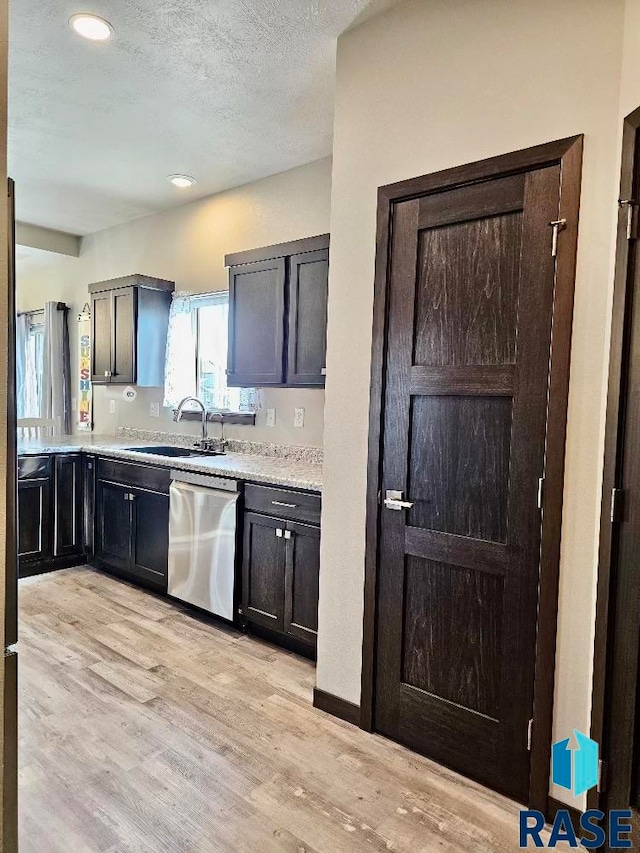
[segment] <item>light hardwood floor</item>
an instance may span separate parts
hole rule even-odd
[[[85,567],[55,573],[20,582],[20,775],[21,853],[211,853],[215,851],[338,853],[345,851],[517,851],[517,806],[381,737],[372,736],[312,708],[311,699],[315,673],[312,663],[205,619],[196,618],[175,604]]]

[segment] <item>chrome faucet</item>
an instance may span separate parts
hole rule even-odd
[[[205,405],[198,397],[188,396],[181,400],[176,411],[174,418],[176,422],[180,422],[185,405],[190,402],[198,403],[202,411],[202,435],[200,445],[204,448],[208,445],[207,424],[207,411]]]
[[[224,414],[221,412],[213,412],[211,415],[211,420],[219,419],[221,426],[221,431],[219,439],[217,440],[217,444],[220,450],[220,451],[224,451],[228,444],[228,442],[224,437]]]

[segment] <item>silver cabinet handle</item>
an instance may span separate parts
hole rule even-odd
[[[271,503],[272,505],[277,506],[288,508],[297,508],[298,505],[293,503],[289,503],[276,500],[272,500]]]
[[[283,536],[283,529],[279,528],[276,528],[275,534],[277,538],[282,538]]]
[[[326,376],[327,371],[325,366],[322,368],[321,369],[321,374],[322,376]]]
[[[285,530],[284,533],[284,537],[287,541],[288,540],[292,539],[292,532],[289,530]]]
[[[109,377],[111,377],[111,371],[107,370],[104,371],[104,376],[108,378]]]
[[[402,491],[394,490],[387,490],[385,496],[384,504],[386,508],[397,511],[413,508],[414,503],[412,502],[403,500],[403,495]]]

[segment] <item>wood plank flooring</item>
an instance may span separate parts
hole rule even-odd
[[[310,662],[188,612],[175,604],[86,567],[58,572],[20,582],[20,849],[22,853],[208,853],[219,851],[322,853],[385,851],[486,853],[518,850],[518,806],[381,737],[370,735],[312,708],[311,699],[316,672]]]

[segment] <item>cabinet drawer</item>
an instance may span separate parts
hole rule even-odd
[[[317,494],[289,491],[291,490],[247,484],[245,488],[245,505],[246,509],[267,514],[281,518],[303,521],[314,524],[320,524],[321,502],[321,497]]]
[[[46,478],[50,476],[51,472],[51,457],[47,455],[42,456],[26,456],[18,458],[18,479]]]
[[[141,488],[168,494],[170,482],[170,468],[153,467],[102,458],[98,458],[98,479]]]

